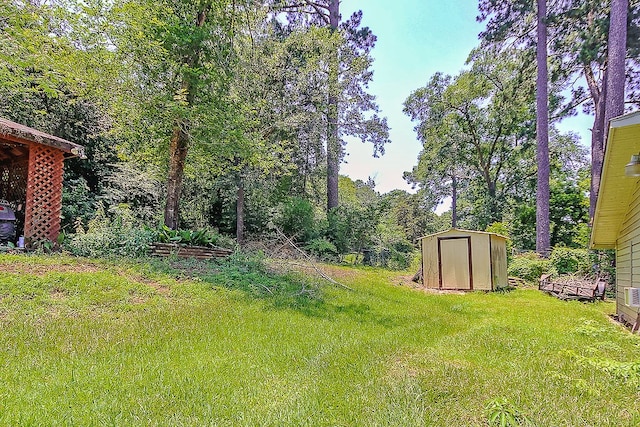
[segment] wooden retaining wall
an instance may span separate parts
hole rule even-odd
[[[174,255],[183,258],[207,259],[222,258],[232,255],[233,251],[229,249],[214,247],[190,246],[181,244],[161,243],[154,243],[150,245],[151,254],[155,256],[162,256],[164,257]]]

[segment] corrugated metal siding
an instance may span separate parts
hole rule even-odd
[[[439,288],[439,274],[437,252],[437,239],[431,238],[421,240],[423,265],[423,283],[426,288],[436,289]]]
[[[492,290],[490,240],[490,234],[472,234],[471,239],[472,253],[473,257],[472,261],[474,290]]]
[[[493,289],[499,289],[508,285],[507,261],[506,242],[502,239],[495,236],[491,236],[491,248],[493,283]]]
[[[445,239],[455,237],[471,237],[471,259],[474,290],[492,290],[492,269],[496,270],[492,265],[492,257],[493,245],[498,251],[501,246],[504,254],[504,268],[497,266],[499,272],[504,275],[504,280],[506,284],[506,242],[504,238],[488,233],[452,229],[445,232],[421,238],[423,266],[423,283],[426,288],[436,289],[440,287],[440,276],[438,254],[438,239]],[[468,269],[469,256],[460,256],[457,269]],[[462,284],[456,289],[469,289],[468,285]]]
[[[636,184],[626,216],[621,226],[616,246],[616,290],[617,314],[628,322],[635,322],[638,314],[638,309],[624,306],[624,288],[632,286],[636,287],[640,287],[640,186]]]

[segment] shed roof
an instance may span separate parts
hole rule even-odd
[[[508,240],[508,237],[495,233],[489,232],[470,230],[455,228],[451,228],[451,229],[444,231],[439,232],[429,235],[421,237],[418,240],[437,236],[453,232],[458,232],[466,234],[492,235],[493,236]]]
[[[34,143],[41,144],[53,147],[71,155],[82,158],[86,158],[84,147],[69,141],[11,121],[0,117],[0,139],[5,139],[20,143]]]
[[[615,248],[617,237],[628,209],[631,196],[639,178],[627,177],[624,170],[632,155],[640,153],[640,110],[612,119],[610,123],[602,170],[600,185],[592,226],[590,245],[591,249],[611,249]]]

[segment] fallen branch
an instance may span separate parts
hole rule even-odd
[[[329,282],[335,285],[351,291],[353,291],[353,289],[335,280],[329,276],[317,267],[312,258],[304,251],[300,248],[287,236],[277,227],[275,227],[276,232],[284,239],[298,252],[304,256],[306,260],[310,263],[312,268],[323,278]]]

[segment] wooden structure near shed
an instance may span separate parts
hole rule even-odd
[[[590,249],[616,249],[616,302],[618,319],[623,322],[638,326],[640,322],[640,308],[625,300],[625,293],[632,288],[640,288],[640,176],[627,176],[624,171],[632,156],[640,153],[640,111],[614,118],[610,122],[599,191],[592,226]]]
[[[46,241],[56,241],[60,231],[62,200],[63,162],[66,157],[76,157],[85,158],[83,147],[66,140],[44,133],[32,128],[1,118],[0,119],[0,199],[6,200],[16,211],[19,221],[17,225],[20,235],[21,229],[27,246]]]
[[[154,243],[150,245],[151,254],[157,256],[165,257],[173,255],[182,258],[208,259],[219,258],[229,257],[233,252],[232,250],[218,247],[190,246],[189,245],[170,243]]]
[[[560,299],[566,300],[594,301],[597,299],[604,299],[605,294],[606,282],[600,279],[592,280],[573,277],[566,277],[560,278],[555,281],[551,280],[551,274],[543,274],[539,281],[539,290],[543,291]]]
[[[469,290],[495,290],[508,286],[507,268],[506,237],[493,233],[465,230],[453,228],[445,231],[420,238],[422,258],[423,286],[430,289]]]

